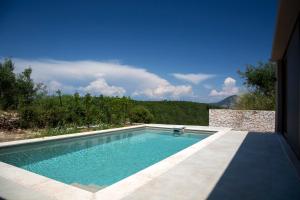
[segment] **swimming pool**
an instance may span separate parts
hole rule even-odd
[[[95,135],[37,143],[4,148],[0,149],[0,161],[13,165],[67,184],[72,184],[77,183],[87,185],[94,184],[101,187],[110,185],[174,154],[192,145],[209,136],[212,133],[201,131],[187,131],[183,134],[179,135],[173,133],[172,129],[162,129],[141,128],[137,129],[129,129],[125,131],[121,131]]]

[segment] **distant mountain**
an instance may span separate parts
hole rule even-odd
[[[238,101],[239,97],[240,96],[234,95],[227,97],[224,99],[216,103],[213,103],[213,105],[215,105],[225,108],[233,108],[237,101]]]

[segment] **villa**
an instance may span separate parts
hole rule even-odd
[[[46,200],[56,199],[61,200],[114,200],[118,199],[129,200],[142,200],[146,199],[157,200],[198,200],[202,199],[217,200],[244,200],[249,199],[274,200],[300,200],[300,194],[300,15],[300,0],[281,0],[278,13],[271,60],[277,63],[277,103],[275,112],[253,111],[240,111],[224,110],[220,111],[232,115],[247,115],[242,123],[236,123],[240,117],[226,119],[218,111],[210,110],[210,126],[143,124],[106,130],[47,137],[7,142],[0,143],[0,198],[19,200],[23,199]]]
[[[273,48],[271,58],[272,60],[277,62],[277,104],[276,132],[282,133],[298,157],[300,157],[300,103],[300,81],[300,71],[299,67],[300,63],[300,15],[299,17],[300,9],[300,1],[287,0],[281,2],[280,8],[278,13],[277,26],[275,34]]]

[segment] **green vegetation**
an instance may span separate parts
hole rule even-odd
[[[171,124],[202,125],[208,125],[208,112],[210,108],[218,108],[218,106],[210,105],[202,103],[191,102],[179,101],[136,101],[135,104],[143,106],[149,110],[153,115],[153,123]]]
[[[30,104],[33,100],[34,96],[41,87],[43,85],[39,84],[35,85],[30,77],[32,70],[29,68],[25,69],[22,73],[17,75],[13,72],[14,70],[14,64],[10,59],[6,59],[3,64],[0,62],[0,104],[2,109],[15,109],[19,106],[25,106]]]
[[[14,73],[14,64],[10,59],[6,59],[3,63],[0,63],[0,108],[3,110],[12,110],[18,112],[20,119],[19,127],[26,129],[41,129],[40,136],[67,134],[77,132],[81,130],[94,130],[123,126],[134,122],[141,123],[150,123],[183,124],[208,125],[208,109],[213,106],[206,104],[178,101],[137,101],[133,100],[129,97],[124,97],[92,96],[88,94],[81,96],[78,92],[73,95],[68,94],[64,94],[59,89],[54,95],[48,95],[44,85],[35,83],[31,78],[32,69],[28,68],[19,74]]]
[[[59,127],[53,128],[43,129],[37,132],[36,136],[38,137],[42,137],[59,135],[76,133],[84,131],[93,131],[107,129],[112,128],[116,128],[121,126],[113,125],[103,124],[97,126],[88,128],[72,127]]]
[[[271,62],[265,63],[260,62],[257,66],[248,65],[244,73],[239,71],[240,76],[245,79],[244,83],[250,92],[241,96],[235,107],[238,109],[242,109],[263,110],[275,110],[275,84],[276,80],[275,69],[275,64]]]
[[[248,110],[274,110],[275,108],[275,98],[273,97],[262,95],[258,93],[248,93],[243,95],[242,95],[238,102],[237,101],[236,107],[237,109]]]
[[[153,120],[153,116],[150,112],[149,110],[142,106],[136,106],[131,110],[130,115],[130,121],[133,122],[137,123],[141,123],[146,122],[144,123],[149,123]]]
[[[98,125],[109,124],[120,125],[128,122],[129,116],[129,112],[132,102],[131,98],[123,97],[107,97],[103,96],[95,97],[88,94],[81,96],[77,93],[73,95],[49,96],[45,96],[37,98],[28,106],[20,108],[19,111],[21,118],[21,127],[26,128],[39,127],[37,128],[50,127],[83,126]]]

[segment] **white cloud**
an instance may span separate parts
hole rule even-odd
[[[26,67],[30,66],[33,70],[32,76],[35,81],[47,83],[49,90],[54,90],[61,89],[63,92],[72,93],[76,91],[84,93],[88,91],[96,95],[100,94],[109,95],[133,95],[144,98],[143,97],[156,99],[167,98],[176,98],[188,96],[193,94],[191,85],[175,85],[155,74],[150,72],[145,69],[127,65],[121,64],[117,62],[105,62],[85,60],[81,61],[68,61],[43,59],[39,60],[13,59],[16,65],[16,69],[19,73]]]
[[[61,83],[55,80],[53,80],[49,82],[48,81],[47,88],[49,92],[50,93],[54,93],[58,90],[61,90],[67,93],[73,93],[73,91],[77,91],[73,86],[69,85],[64,85]]]
[[[92,82],[87,86],[85,88],[81,88],[84,92],[96,95],[98,94],[102,94],[108,96],[122,96],[124,95],[126,91],[125,89],[121,87],[113,86],[108,85],[106,81],[102,78],[100,78]]]
[[[239,88],[236,85],[236,80],[230,77],[227,77],[224,81],[223,86],[221,91],[217,91],[216,89],[211,90],[210,95],[210,96],[217,97],[224,97],[237,94],[239,92]]]
[[[181,80],[195,84],[199,84],[201,82],[214,77],[216,76],[212,74],[200,74],[202,73],[194,74],[191,73],[189,74],[173,73],[172,75],[176,78],[180,80]]]
[[[187,95],[187,96],[192,95],[192,87],[188,85],[172,86],[174,85],[168,84],[162,84],[155,88],[150,88],[143,90],[145,91],[138,92],[134,92],[134,94],[132,95],[137,96],[144,95],[151,98],[156,98],[161,99],[165,97],[165,96],[169,96],[170,98],[175,99],[179,98],[179,97]]]

